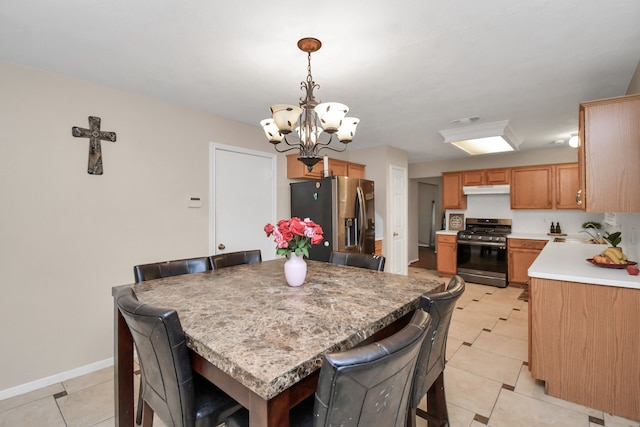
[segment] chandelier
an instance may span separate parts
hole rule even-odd
[[[274,146],[276,152],[285,152],[298,149],[300,154],[298,160],[305,164],[310,172],[314,165],[322,159],[318,152],[323,149],[328,149],[339,152],[344,151],[348,143],[352,141],[359,119],[345,116],[349,109],[346,105],[333,102],[320,103],[314,98],[313,89],[321,87],[313,81],[311,70],[311,53],[319,50],[322,45],[320,40],[313,38],[302,38],[297,44],[299,49],[308,53],[307,81],[301,81],[301,89],[307,94],[299,100],[299,106],[282,104],[277,104],[270,107],[272,118],[265,119],[260,122],[268,139]],[[335,138],[343,144],[340,149],[330,145]],[[321,134],[330,135],[325,142],[320,141]],[[291,135],[295,129],[296,137]],[[282,142],[287,144],[279,147]]]

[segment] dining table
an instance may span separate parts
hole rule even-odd
[[[185,334],[193,369],[235,399],[249,411],[249,422],[252,427],[289,426],[289,409],[315,392],[319,371],[325,354],[342,351],[389,336],[407,324],[422,295],[443,290],[445,281],[383,272],[308,260],[306,278],[302,286],[292,287],[287,285],[284,275],[284,259],[280,259],[158,279],[112,287],[113,297],[122,287],[131,287],[139,301],[153,306],[176,309]],[[134,423],[134,346],[131,334],[114,301],[115,427],[132,427]]]

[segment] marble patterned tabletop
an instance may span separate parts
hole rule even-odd
[[[132,285],[139,300],[150,305],[176,308],[187,337],[187,345],[210,362],[265,399],[270,399],[319,368],[324,354],[350,348],[417,307],[419,296],[442,288],[444,281],[429,280],[307,260],[308,271],[305,283],[300,287],[289,287],[285,282],[283,270],[284,259],[279,259],[255,264],[235,266],[217,270],[148,281]]]

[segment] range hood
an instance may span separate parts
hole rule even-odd
[[[479,186],[463,186],[463,193],[466,195],[472,195],[495,194],[510,194],[510,185],[481,185]]]

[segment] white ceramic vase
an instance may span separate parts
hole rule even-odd
[[[306,277],[307,269],[307,265],[304,259],[304,255],[302,254],[298,256],[292,253],[289,259],[285,262],[284,266],[284,270],[285,278],[289,286],[295,287],[300,286],[304,283]]]

